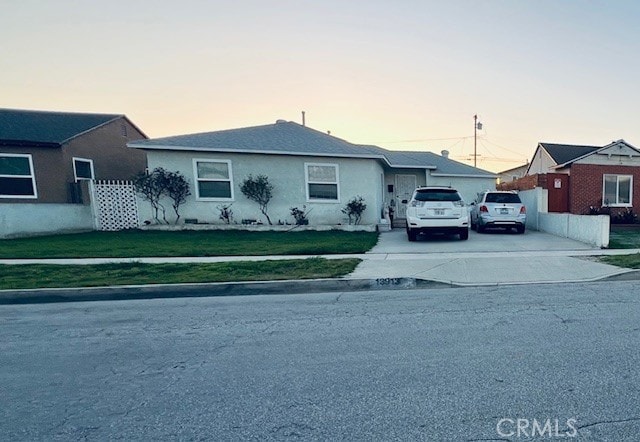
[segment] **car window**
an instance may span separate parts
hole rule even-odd
[[[510,193],[488,193],[486,196],[485,202],[490,203],[521,203],[520,197],[516,194]]]
[[[461,200],[461,197],[457,191],[452,189],[421,189],[416,191],[415,198],[418,201],[450,201],[452,202]]]

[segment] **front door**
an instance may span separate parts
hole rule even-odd
[[[407,204],[402,201],[409,201],[413,193],[417,186],[416,181],[416,175],[400,175],[399,173],[396,177],[396,199],[397,203],[395,216],[399,219],[406,219],[406,210]]]

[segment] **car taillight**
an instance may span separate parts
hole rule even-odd
[[[464,206],[464,202],[461,200],[457,201],[454,201],[453,204],[455,206],[462,207]]]
[[[520,210],[520,214],[526,214],[526,207],[524,206],[522,206]]]
[[[411,201],[410,205],[411,207],[415,207],[417,206],[417,202],[418,201],[415,200]]]
[[[482,213],[488,213],[488,209],[487,206],[483,205],[482,204],[479,208],[479,211]]]

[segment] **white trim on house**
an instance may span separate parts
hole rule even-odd
[[[623,174],[603,174],[602,199],[602,205],[605,207],[633,207],[633,175]],[[616,202],[607,204],[605,196],[606,196],[606,177],[616,177]],[[621,177],[629,178],[629,203],[619,203],[618,201],[620,194],[620,179]]]
[[[335,163],[318,163],[304,162],[305,174],[305,181],[306,201],[310,203],[340,203],[340,187],[339,168],[339,164]],[[309,178],[309,166],[333,167],[335,171],[335,182],[321,181],[311,181]],[[309,188],[311,184],[336,185],[336,199],[315,198],[311,198]]]
[[[192,160],[193,166],[193,172],[196,201],[234,201],[234,185],[232,168],[232,164],[231,160],[227,160],[206,158],[195,158]],[[230,197],[204,197],[200,196],[200,189],[199,182],[228,182],[230,189]],[[228,177],[227,179],[200,178],[198,174],[198,163],[212,163],[225,164],[227,165]]]
[[[81,181],[84,180],[91,180],[95,179],[95,176],[93,160],[91,159],[77,157],[73,157],[72,160],[74,175],[75,182]],[[89,178],[85,177],[78,177],[77,173],[76,162],[76,161],[83,162],[88,162],[90,167],[91,175]]]
[[[30,175],[18,175],[0,174],[0,178],[23,178],[31,178],[33,193],[32,195],[16,195],[0,194],[0,199],[37,199],[38,195],[35,177],[35,171],[31,154],[0,153],[0,157],[16,157],[27,158],[29,163],[30,171]]]

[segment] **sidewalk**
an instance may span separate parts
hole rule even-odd
[[[161,286],[112,287],[102,289],[105,299],[122,299],[115,292],[129,291],[146,298],[145,292],[150,293],[149,297],[161,297],[163,293],[191,293],[185,296],[221,295],[287,293],[297,290],[304,292],[325,291],[346,291],[354,289],[408,288],[437,286],[442,283],[451,286],[502,285],[509,284],[588,282],[626,274],[631,279],[640,278],[640,272],[596,262],[594,256],[640,253],[640,249],[597,249],[582,243],[537,232],[528,232],[524,235],[482,235],[472,232],[469,240],[465,241],[444,237],[408,242],[403,230],[381,233],[379,243],[367,254],[321,255],[327,259],[357,258],[362,260],[354,272],[344,278],[331,280],[280,281],[252,283],[192,284]],[[80,265],[131,262],[155,264],[162,263],[205,263],[299,259],[312,258],[307,255],[269,256],[130,258],[48,259],[0,260],[0,264],[20,265],[29,264]],[[75,300],[95,299],[100,289],[76,289]],[[57,290],[41,289],[51,293],[42,299],[52,299],[71,289]],[[10,291],[0,291],[0,297],[10,299]]]

